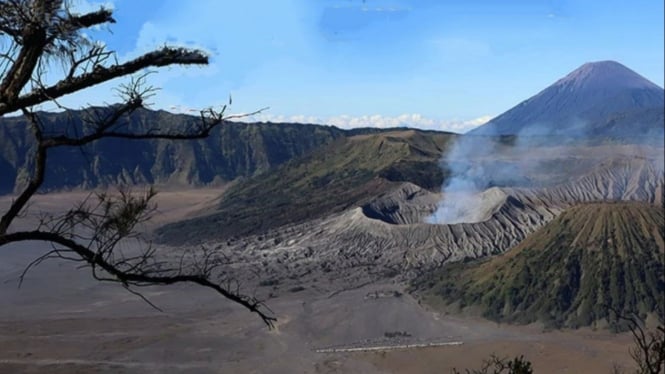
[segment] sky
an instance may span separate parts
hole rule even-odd
[[[210,55],[210,64],[203,67],[169,67],[151,75],[150,82],[161,89],[151,100],[152,108],[180,112],[189,112],[208,107],[219,107],[233,98],[232,113],[246,113],[268,106],[261,114],[247,119],[253,121],[282,121],[330,124],[345,128],[364,126],[383,127],[406,126],[458,132],[464,132],[485,122],[538,92],[587,61],[617,60],[660,86],[664,87],[664,9],[661,0],[607,0],[602,2],[582,0],[473,0],[246,0],[238,1],[204,0],[189,1],[175,0],[71,0],[81,13],[103,5],[113,9],[117,24],[89,31],[89,36],[102,41],[116,53],[121,62],[167,44],[202,49]],[[67,98],[64,102],[72,107],[116,101],[112,87],[122,82],[115,81]]]

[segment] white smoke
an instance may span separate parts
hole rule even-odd
[[[473,162],[477,160],[481,160],[496,151],[496,145],[489,137],[481,136],[465,135],[457,138],[452,146],[442,159],[441,165],[444,170],[444,175],[449,175],[442,187],[442,198],[436,211],[426,221],[430,223],[450,224],[482,221],[487,212],[486,205],[488,201],[482,197],[482,193],[491,183],[488,172],[481,162]]]
[[[448,175],[441,190],[442,198],[436,211],[427,219],[428,223],[448,224],[481,222],[487,219],[505,201],[506,195],[495,187],[529,187],[534,185],[529,177],[530,171],[539,170],[543,167],[543,159],[555,157],[560,158],[568,155],[557,153],[541,158],[547,152],[546,148],[572,141],[579,142],[588,138],[583,121],[574,120],[565,129],[575,132],[575,138],[564,137],[560,127],[543,124],[528,125],[516,136],[467,135],[459,136],[447,153],[443,155],[441,162],[444,175]],[[562,143],[557,143],[556,139],[560,138]]]

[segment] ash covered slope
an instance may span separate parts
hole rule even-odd
[[[537,94],[469,133],[477,135],[547,135],[551,134],[566,135],[580,134],[592,137],[612,137],[616,138],[640,136],[647,133],[663,135],[663,112],[665,105],[664,89],[617,62],[611,61],[599,61],[585,64]]]
[[[425,289],[429,302],[434,304],[459,302],[458,306],[480,308],[484,316],[498,321],[528,323],[539,321],[555,327],[579,327],[601,322],[608,316],[609,306],[624,313],[638,312],[641,316],[663,310],[663,299],[665,288],[663,256],[665,252],[663,207],[637,202],[579,204],[568,209],[555,219],[528,237],[517,246],[504,254],[478,263],[454,264],[420,278],[415,283]]]
[[[395,247],[404,246],[410,247],[419,264],[426,266],[445,260],[437,255],[445,254],[450,260],[481,257],[501,253],[518,244],[538,228],[557,217],[563,210],[580,203],[607,201],[631,201],[647,203],[657,206],[662,205],[664,179],[662,166],[658,161],[636,158],[617,158],[597,167],[593,171],[564,183],[549,187],[535,188],[523,188],[493,187],[477,194],[479,211],[467,215],[470,221],[454,224],[423,224],[425,217],[436,209],[437,197],[430,192],[409,186],[404,186],[400,192],[383,195],[364,206],[362,211],[367,217],[390,224]],[[408,240],[400,242],[400,235],[408,230]],[[428,258],[430,253],[436,256]]]
[[[314,195],[304,196],[298,204],[316,203],[312,218],[293,224],[280,225],[270,220],[279,212],[274,205],[267,208],[263,216],[242,216],[252,212],[244,210],[239,217],[230,208],[223,211],[227,216],[219,214],[188,221],[183,226],[171,225],[164,230],[167,238],[185,239],[178,244],[191,246],[200,238],[238,263],[237,277],[260,274],[286,290],[294,286],[319,287],[330,282],[341,281],[352,288],[364,283],[396,277],[408,281],[420,275],[431,275],[436,282],[447,274],[441,272],[441,266],[446,263],[485,257],[502,253],[516,246],[535,231],[575,204],[605,199],[614,201],[623,200],[645,204],[662,202],[663,173],[659,163],[644,159],[620,158],[566,183],[546,188],[492,188],[484,192],[492,208],[484,212],[488,217],[480,222],[445,225],[424,223],[424,219],[437,207],[438,194],[408,182],[384,182],[371,192],[377,197],[364,204],[370,194],[352,203],[344,191],[319,197],[319,201],[311,200]],[[229,232],[240,229],[255,232],[239,237],[228,237]],[[258,196],[264,201],[270,201],[273,196]],[[249,222],[263,229],[258,232]],[[349,191],[368,191],[357,187]],[[273,226],[261,227],[263,221]]]

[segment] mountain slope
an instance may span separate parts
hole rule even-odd
[[[609,306],[625,313],[636,311],[643,315],[663,309],[665,286],[663,256],[665,252],[663,207],[637,202],[583,204],[572,207],[528,237],[518,245],[504,254],[479,262],[451,265],[419,279],[416,283],[426,291],[429,302],[435,305],[442,301],[446,304],[457,303],[459,307],[479,308],[484,316],[499,321],[526,323],[540,321],[555,327],[579,327],[601,322],[608,316]]]
[[[165,226],[158,231],[161,240],[176,244],[258,233],[287,224],[302,222],[361,205],[378,195],[394,187],[394,182],[410,181],[426,188],[439,189],[444,177],[443,172],[438,164],[442,153],[455,135],[451,134],[408,130],[397,130],[378,134],[367,134],[338,139],[329,145],[314,151],[305,158],[297,158],[275,169],[246,180],[233,186],[224,196],[220,206],[213,213],[187,221]]]
[[[208,138],[195,141],[129,141],[120,139],[103,139],[82,148],[60,148],[49,151],[47,172],[43,189],[50,190],[69,188],[89,188],[106,185],[151,183],[177,185],[197,185],[231,180],[243,176],[249,176],[276,166],[345,135],[343,130],[328,126],[264,123],[227,123],[214,130]],[[30,167],[29,155],[34,143],[29,128],[22,117],[0,118],[0,194],[9,193],[24,183]],[[162,111],[141,110],[121,121],[120,126],[141,131],[157,127],[161,129],[194,127],[198,117],[172,114]],[[85,113],[80,111],[64,113],[39,113],[48,134],[78,134],[84,126]]]
[[[479,135],[542,135],[557,134],[597,136],[633,136],[645,131],[663,133],[662,117],[653,118],[654,110],[662,113],[665,106],[665,97],[663,89],[626,67],[614,61],[599,61],[585,64],[537,94],[491,120],[486,124],[468,133]],[[620,127],[613,126],[609,129],[602,125],[617,116],[630,117],[630,122],[622,123]]]
[[[483,211],[486,217],[479,221],[446,225],[427,223],[426,219],[436,208],[441,194],[406,181],[388,181],[381,177],[372,178],[370,183],[354,186],[349,184],[349,190],[332,190],[324,186],[315,190],[318,194],[300,190],[301,195],[288,190],[293,177],[281,174],[290,181],[286,184],[270,178],[276,190],[267,195],[254,195],[256,207],[234,205],[241,210],[233,211],[235,197],[222,203],[225,208],[179,225],[171,225],[162,229],[163,236],[186,247],[197,246],[201,241],[224,254],[237,266],[232,270],[235,278],[242,279],[250,274],[258,274],[283,288],[313,284],[314,288],[325,287],[329,280],[347,282],[352,287],[370,282],[394,279],[407,282],[419,276],[425,277],[423,284],[445,277],[449,268],[445,264],[476,259],[500,254],[514,247],[567,209],[577,204],[605,199],[657,204],[662,201],[663,173],[655,160],[616,155],[615,159],[583,176],[575,178],[576,173],[565,183],[548,187],[532,188],[493,187],[480,194],[487,205]],[[289,205],[293,210],[281,209],[273,201],[277,197],[293,199]],[[293,222],[301,209],[308,211],[309,217]],[[289,161],[300,169],[307,159]],[[344,159],[330,150],[329,159]],[[392,139],[396,144],[385,149],[393,151],[401,142]],[[252,178],[252,184],[260,183],[258,176]],[[568,159],[556,161],[571,164]]]

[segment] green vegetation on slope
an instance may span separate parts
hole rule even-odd
[[[576,327],[592,325],[605,320],[611,308],[628,315],[635,311],[642,317],[664,308],[665,285],[663,257],[665,253],[663,208],[640,203],[594,203],[579,205],[571,208],[530,236],[517,246],[504,254],[483,261],[453,264],[433,273],[421,276],[415,283],[415,288],[424,291],[426,300],[434,306],[443,304],[450,306],[480,308],[484,317],[498,321],[521,323],[542,322],[551,327]]]
[[[438,164],[442,153],[454,135],[441,133],[425,133],[413,130],[396,131],[377,134],[367,134],[339,139],[327,146],[316,150],[306,157],[292,160],[276,169],[237,183],[225,194],[217,211],[210,215],[165,226],[158,231],[162,240],[175,244],[190,243],[208,239],[219,239],[261,232],[287,224],[301,222],[357,206],[391,187],[393,182],[409,181],[427,188],[440,188],[444,176]]]

